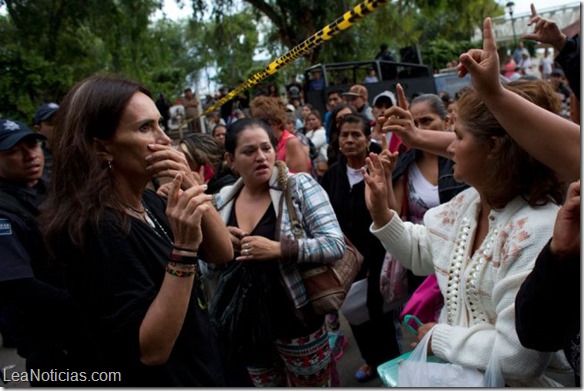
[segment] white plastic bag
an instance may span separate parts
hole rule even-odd
[[[505,387],[505,381],[503,376],[501,370],[498,359],[495,353],[495,343],[489,360],[484,376],[484,387],[501,388]]]
[[[351,325],[360,325],[370,320],[369,311],[367,305],[367,301],[368,281],[366,277],[353,283],[350,288],[340,310],[344,316]],[[386,313],[392,309],[392,307],[389,303],[385,302],[383,304],[383,313]]]
[[[354,325],[358,325],[362,324],[370,319],[368,309],[366,304],[367,302],[367,296],[368,282],[366,278],[354,282],[351,286],[341,308],[342,313],[350,324]]]
[[[431,329],[422,339],[408,358],[398,364],[398,387],[484,387],[484,378],[483,373],[475,369],[461,367],[460,365],[448,363],[437,363],[427,362],[427,349],[432,333]]]

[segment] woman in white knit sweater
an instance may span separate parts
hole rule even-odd
[[[396,258],[417,275],[436,274],[445,302],[438,323],[429,323],[419,327],[419,340],[432,328],[429,352],[449,362],[485,371],[491,354],[496,355],[507,386],[530,386],[560,385],[549,378],[547,370],[554,367],[569,372],[567,364],[558,353],[542,353],[522,347],[515,332],[514,303],[518,289],[533,267],[536,257],[552,234],[553,222],[566,188],[552,171],[531,157],[510,138],[474,91],[468,90],[458,101],[459,109],[455,141],[447,148],[454,162],[454,178],[473,186],[448,202],[428,211],[424,218],[424,226],[402,221],[397,214],[386,207],[387,185],[379,157],[372,154],[368,160],[369,174],[365,173],[367,204],[373,219],[371,231]],[[546,85],[525,85],[516,86],[513,91],[537,103],[555,105],[547,97]],[[394,106],[386,112],[387,119],[384,129],[401,126],[408,120],[409,111]]]

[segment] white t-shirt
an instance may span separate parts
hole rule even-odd
[[[540,60],[540,64],[542,67],[542,71],[543,75],[548,75],[548,76],[552,73],[553,63],[553,59],[552,61],[549,57],[545,57]]]
[[[350,167],[347,164],[347,175],[349,182],[351,188],[356,184],[364,180],[361,170],[362,169],[354,169]]]
[[[424,215],[427,210],[440,204],[439,194],[437,185],[435,186],[426,179],[421,172],[415,162],[409,167],[408,188],[408,205],[411,221],[418,224],[422,224]]]

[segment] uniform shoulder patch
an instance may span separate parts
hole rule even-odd
[[[9,219],[1,218],[0,219],[0,236],[5,236],[12,235],[12,228],[11,223]]]

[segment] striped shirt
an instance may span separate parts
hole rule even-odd
[[[283,255],[279,264],[282,277],[297,309],[309,303],[299,271],[298,264],[303,263],[332,263],[340,259],[345,251],[344,237],[327,194],[317,181],[304,172],[292,175],[286,170],[287,177],[291,177],[290,183],[292,202],[296,211],[297,216],[304,228],[301,239],[296,240],[291,229],[290,218],[285,200],[282,204],[283,212],[280,222],[280,240]],[[236,196],[244,185],[241,177],[235,184],[224,188],[214,196],[216,207],[224,222],[228,221]],[[280,199],[284,195],[283,189],[278,182],[278,169],[275,165],[269,183],[269,191],[276,214],[280,216]],[[212,265],[206,265],[209,270],[216,268]]]

